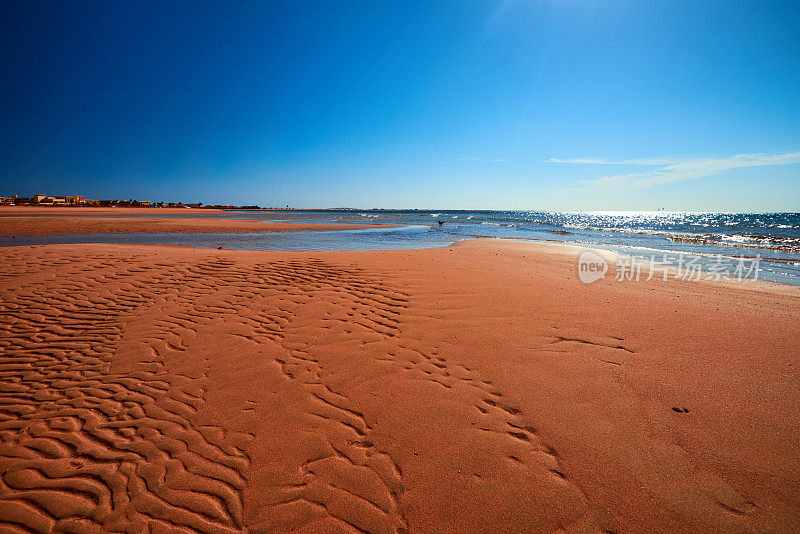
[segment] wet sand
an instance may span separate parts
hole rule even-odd
[[[173,233],[195,234],[200,233],[244,233],[349,230],[377,228],[393,228],[397,225],[365,224],[335,224],[275,223],[258,221],[215,218],[201,216],[221,212],[217,210],[203,210],[139,208],[41,208],[7,207],[0,209],[0,235],[13,236],[39,236],[140,233],[156,234]],[[194,215],[181,218],[175,215]],[[158,217],[159,213],[170,217]]]
[[[668,281],[580,284],[576,274],[577,248],[486,240],[421,251],[322,253],[242,252],[148,246],[58,245],[0,249],[0,518],[10,530],[262,532],[783,532],[800,530],[800,364],[800,288],[761,283],[722,284]]]
[[[150,215],[155,217],[161,214],[177,214],[189,216],[213,213],[219,214],[225,212],[221,209],[176,207],[169,208],[149,207],[115,207],[85,206],[0,206],[0,215],[29,215],[33,214],[54,216],[59,215],[98,215],[102,214],[115,215]]]

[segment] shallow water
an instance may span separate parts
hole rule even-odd
[[[433,230],[427,226],[406,226],[401,228],[328,231],[314,231],[226,234],[192,234],[170,233],[164,234],[122,233],[31,237],[0,237],[0,246],[12,246],[52,244],[99,243],[131,244],[182,245],[199,248],[223,248],[235,250],[266,251],[357,251],[396,250],[418,248],[431,248],[449,245],[456,241],[450,236]]]
[[[671,253],[698,255],[705,266],[716,256],[761,258],[759,278],[800,285],[800,213],[759,214],[745,213],[627,212],[569,212],[426,210],[319,210],[265,211],[233,210],[221,212],[190,212],[191,217],[258,220],[269,222],[328,223],[364,224],[369,223],[398,224],[404,228],[255,234],[116,234],[22,238],[0,237],[0,246],[29,244],[102,242],[109,243],[182,244],[195,247],[246,250],[312,250],[316,251],[413,249],[446,246],[456,241],[478,237],[489,237],[565,243],[601,247],[641,257]],[[142,210],[141,217],[160,216],[157,209]],[[89,210],[75,209],[75,216],[93,216]],[[181,217],[185,214],[164,214],[165,217]],[[96,216],[113,216],[107,212]],[[118,215],[128,217],[129,212]]]

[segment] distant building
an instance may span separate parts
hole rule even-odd
[[[67,196],[50,196],[42,194],[35,194],[29,201],[30,204],[39,205],[83,205],[85,201],[83,196],[79,195]],[[19,201],[14,203],[20,203]]]
[[[16,195],[12,195],[7,197],[0,197],[0,205],[24,205],[47,206],[69,206],[73,207],[84,206],[109,207],[136,207],[149,208],[157,206],[162,207],[166,206],[183,207],[204,207],[202,203],[191,204],[175,203],[166,204],[162,202],[155,203],[148,200],[141,201],[132,199],[126,200],[115,199],[105,200],[87,199],[80,195],[72,195],[52,196],[44,194],[36,194],[31,197],[20,197]]]

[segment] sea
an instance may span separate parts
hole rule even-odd
[[[656,257],[671,262],[682,262],[696,258],[704,269],[720,260],[757,262],[757,278],[800,286],[800,213],[708,213],[661,211],[601,211],[579,212],[431,210],[378,210],[326,209],[322,210],[231,210],[202,213],[192,212],[192,217],[246,219],[266,222],[380,224],[398,224],[398,228],[356,230],[251,234],[102,234],[75,236],[22,237],[0,236],[0,246],[57,243],[116,243],[181,244],[195,247],[243,250],[301,250],[324,251],[416,249],[447,246],[455,242],[470,239],[507,239],[569,244],[609,250],[644,259]],[[157,210],[147,209],[141,216],[158,216]],[[77,210],[75,216],[88,216],[85,210]],[[164,214],[169,217],[182,215]]]

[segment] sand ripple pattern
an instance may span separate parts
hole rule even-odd
[[[265,296],[306,294],[323,288],[371,305],[377,315],[356,317],[353,324],[383,337],[396,335],[396,297],[387,297],[359,272],[345,270],[314,260],[276,262],[244,266],[219,258],[173,264],[154,263],[151,257],[101,255],[60,256],[39,250],[35,263],[21,252],[4,252],[0,288],[0,527],[10,532],[197,532],[220,533],[245,531],[243,495],[250,462],[246,449],[253,436],[201,422],[206,391],[204,378],[171,372],[164,358],[187,351],[203,325],[223,317],[242,338],[260,342],[286,343],[283,332],[291,314],[279,307],[266,314],[247,304]],[[341,522],[362,531],[405,531],[405,520],[397,510],[401,488],[399,467],[385,454],[375,449],[369,438],[371,430],[359,411],[321,381],[318,365],[299,347],[285,347],[288,356],[280,362],[287,377],[296,377],[317,407],[318,416],[338,425],[348,438],[329,441],[330,451],[302,468],[305,481],[290,491],[286,502],[312,502]],[[345,476],[369,477],[383,500],[359,496],[357,504],[343,502],[333,482]],[[126,328],[133,326],[149,357],[121,369],[114,361],[131,350]],[[149,325],[142,326],[139,313],[164,308]]]

